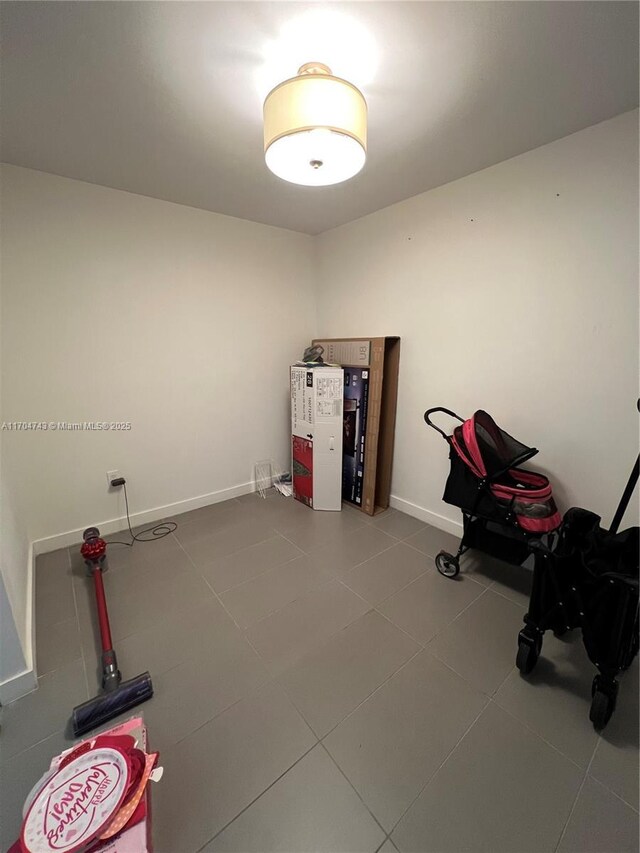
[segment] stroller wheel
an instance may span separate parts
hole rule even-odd
[[[459,573],[460,567],[458,558],[445,551],[440,551],[435,559],[435,564],[439,573],[446,577],[451,579],[456,577]]]
[[[602,690],[603,684],[600,680],[599,676],[595,676],[592,688],[593,699],[591,704],[589,716],[595,730],[601,730],[606,726],[612,715],[615,709],[617,694],[617,682],[613,681]]]
[[[516,660],[516,665],[521,674],[526,675],[530,673],[536,665],[542,645],[539,639],[533,639],[521,631],[518,637],[518,650]]]

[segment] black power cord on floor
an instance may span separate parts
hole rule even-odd
[[[131,527],[126,482],[123,477],[121,480],[113,480],[112,485],[122,485],[124,492],[126,512],[128,527],[132,540],[131,542],[113,541],[108,541],[107,544],[119,544],[131,547],[137,542],[150,542],[168,535],[177,529],[177,523],[169,521],[158,524],[145,529],[136,534]]]

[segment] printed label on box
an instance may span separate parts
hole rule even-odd
[[[363,479],[369,387],[369,371],[356,368],[346,368],[344,372],[343,456],[343,473],[342,496],[344,500],[362,506]]]
[[[343,366],[369,366],[371,353],[371,340],[364,340],[362,341],[315,341],[319,344],[324,347],[324,352],[323,357],[325,361],[342,365]]]
[[[316,378],[316,417],[321,419],[324,418],[335,418],[342,416],[343,394],[343,382],[341,378],[336,377],[332,378],[319,375]]]

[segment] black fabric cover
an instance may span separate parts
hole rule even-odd
[[[525,621],[544,630],[549,627],[581,627],[585,648],[589,657],[602,673],[612,678],[629,666],[638,650],[638,623],[639,527],[633,527],[614,535],[600,527],[600,516],[580,508],[572,508],[565,514],[557,549],[548,557],[537,555],[530,604]],[[562,626],[561,619],[569,623]]]
[[[510,467],[514,467],[537,454],[537,449],[524,444],[499,427],[488,413],[483,410],[478,410],[475,414],[473,419],[475,441],[482,458],[489,479],[503,472]],[[463,426],[455,428],[455,439],[471,458],[471,453],[463,434]]]
[[[580,569],[586,574],[585,581],[590,577],[595,580],[605,573],[613,573],[637,582],[639,576],[640,556],[640,528],[634,527],[618,533],[612,534],[600,526],[600,517],[589,511],[578,508],[572,508],[566,513],[562,530],[561,551],[573,555],[580,564]]]

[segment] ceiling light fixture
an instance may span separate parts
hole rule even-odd
[[[356,175],[363,168],[366,158],[367,132],[367,104],[362,94],[353,84],[334,76],[328,66],[315,62],[302,65],[297,76],[281,83],[268,94],[264,103],[264,147],[266,164],[273,173],[286,181],[307,186],[324,186],[342,182]]]

